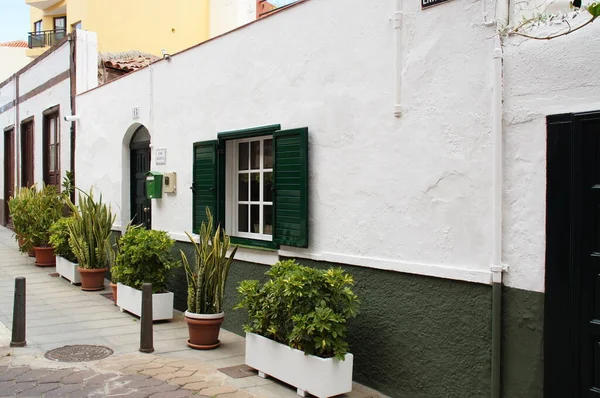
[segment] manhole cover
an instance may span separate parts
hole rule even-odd
[[[91,345],[69,345],[51,350],[45,353],[46,358],[54,361],[67,362],[83,362],[103,359],[113,354],[113,350],[107,347]]]

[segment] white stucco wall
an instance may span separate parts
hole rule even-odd
[[[512,267],[506,276],[507,283],[538,291],[544,291],[546,184],[546,116],[563,113],[593,111],[600,110],[600,82],[597,78],[598,37],[600,37],[600,25],[592,24],[576,32],[550,41],[539,41],[516,38],[507,39],[505,50],[505,83],[504,106],[505,145],[504,234],[504,261]]]
[[[71,169],[70,164],[70,154],[71,148],[70,131],[71,123],[62,119],[66,115],[71,115],[71,83],[69,77],[39,93],[23,101],[23,97],[43,84],[64,72],[69,71],[70,65],[70,43],[67,42],[26,70],[19,74],[18,79],[20,102],[18,106],[18,121],[16,106],[7,111],[0,113],[0,133],[8,126],[17,126],[15,159],[16,163],[16,174],[15,183],[19,184],[20,168],[20,123],[32,116],[34,121],[34,178],[37,183],[43,182],[43,111],[58,105],[59,109],[60,147],[60,165],[62,178],[66,175],[66,171]],[[80,32],[77,44],[77,59],[80,65],[77,69],[78,89],[94,88],[97,84],[97,58],[96,35],[92,32]],[[6,85],[0,88],[0,107],[15,99],[16,78],[12,78]],[[4,199],[4,173],[0,173],[0,198]],[[0,157],[4,154],[4,139],[0,139]]]
[[[0,82],[5,80],[24,66],[28,64],[32,60],[26,56],[26,48],[22,48],[8,47],[0,46]]]
[[[488,283],[490,247],[490,111],[493,28],[481,27],[481,5],[466,1],[456,1],[422,12],[418,3],[405,4],[404,31],[405,70],[403,86],[403,117],[397,120],[393,115],[394,103],[392,1],[326,0],[306,2],[150,67],[78,96],[77,107],[80,118],[76,156],[78,185],[84,189],[93,185],[119,212],[117,223],[124,226],[129,217],[127,160],[128,128],[137,121],[149,128],[153,148],[167,148],[167,166],[152,166],[153,170],[178,172],[178,193],[153,202],[153,228],[166,230],[184,241],[183,232],[191,229],[192,142],[214,139],[219,131],[279,123],[285,128],[308,126],[310,137],[310,247],[306,249],[281,248],[280,253],[357,265]],[[264,252],[244,250],[237,257],[272,263],[275,257]],[[132,107],[140,106],[140,120],[132,120]]]
[[[211,38],[222,34],[248,23],[256,19],[256,0],[210,0],[210,36]]]

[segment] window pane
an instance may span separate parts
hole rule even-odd
[[[263,201],[268,202],[272,202],[273,198],[273,193],[272,189],[273,183],[273,173],[271,172],[265,172],[264,175],[264,186],[263,197]]]
[[[248,170],[249,162],[249,143],[245,142],[246,143],[239,143],[238,149],[239,153],[238,162],[239,166],[238,167],[239,170]]]
[[[267,169],[273,168],[273,154],[272,143],[272,139],[269,139],[264,141],[264,168],[269,168]]]
[[[272,207],[274,206],[269,205],[265,205],[263,208],[263,218],[264,216],[263,233],[265,234],[272,235],[273,216],[273,212]]]
[[[238,200],[241,201],[248,201],[248,189],[249,191],[248,180],[249,174],[245,173],[241,173],[243,174],[239,174],[238,191]]]
[[[55,148],[54,146],[50,146],[49,151],[49,171],[55,171],[56,169],[56,156]]]
[[[260,205],[251,205],[251,222],[252,232],[255,233],[260,233]]]
[[[251,142],[251,169],[259,169],[260,167],[260,141],[253,141],[255,142]]]
[[[248,232],[248,205],[240,204],[238,206],[238,231],[241,232]]]
[[[56,141],[56,133],[55,122],[56,122],[55,118],[51,118],[49,121],[49,142],[50,144],[54,144]]]
[[[250,201],[260,201],[260,173],[251,173],[251,197]]]

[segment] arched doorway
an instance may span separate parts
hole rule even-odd
[[[129,144],[130,160],[130,219],[133,225],[142,225],[147,229],[151,229],[151,203],[146,194],[146,174],[150,169],[151,160],[150,139],[150,135],[147,128],[140,124],[136,129]]]

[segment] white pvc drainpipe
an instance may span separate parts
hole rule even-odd
[[[401,99],[403,59],[402,44],[402,0],[395,0],[395,11],[393,15],[394,31],[394,55],[395,53],[394,62],[395,84],[395,95],[394,116],[398,118],[402,115]]]
[[[492,398],[500,398],[501,358],[501,334],[502,316],[501,312],[502,288],[502,274],[505,268],[502,264],[502,204],[503,160],[503,102],[503,88],[502,84],[503,78],[503,56],[500,38],[497,35],[493,53],[492,135],[493,160],[492,193],[493,210],[492,253],[491,265],[492,279],[492,335],[491,394]]]

